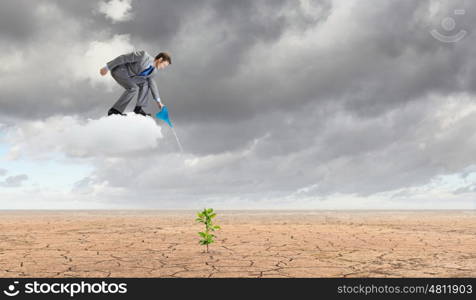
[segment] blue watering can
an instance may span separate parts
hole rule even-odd
[[[168,110],[166,106],[163,106],[161,110],[157,113],[156,112],[156,117],[164,121],[172,128],[173,126],[169,118]]]

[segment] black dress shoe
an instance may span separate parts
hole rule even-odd
[[[151,116],[151,114],[148,114],[144,111],[143,111],[142,107],[138,106],[137,105],[134,109],[134,113],[143,115],[144,116]]]
[[[111,108],[108,112],[108,116],[115,114],[120,114],[118,115],[126,116],[126,114],[121,113],[121,112],[114,108]]]

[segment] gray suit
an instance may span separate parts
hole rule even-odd
[[[156,67],[151,74],[144,76],[140,76],[139,74],[153,64],[154,58],[142,50],[139,51],[134,51],[130,53],[119,56],[106,64],[111,73],[112,77],[122,86],[126,89],[113,106],[116,109],[122,113],[133,98],[137,96],[137,106],[144,107],[147,103],[147,95],[149,90],[150,90],[154,99],[160,98],[158,88],[153,78],[157,73]]]

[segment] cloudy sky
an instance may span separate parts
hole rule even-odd
[[[476,35],[476,1],[387,0],[383,1],[335,0],[99,0],[2,0],[0,6],[0,209],[180,208],[197,209],[207,206],[221,209],[475,209],[476,189]],[[157,120],[134,115],[105,117],[107,111],[122,92],[111,76],[99,77],[99,70],[107,61],[135,49],[143,49],[152,55],[164,50],[172,53],[172,64],[156,77],[162,100],[168,107],[183,148],[181,153],[171,129]],[[147,109],[154,114],[155,108],[151,102]]]

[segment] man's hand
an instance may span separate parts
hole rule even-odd
[[[103,77],[104,76],[108,73],[108,69],[105,67],[104,67],[100,69],[100,73]]]
[[[157,101],[156,102],[158,106],[160,112],[161,109],[162,111],[163,106],[164,106],[161,102]]]

